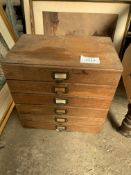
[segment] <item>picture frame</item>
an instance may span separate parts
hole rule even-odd
[[[17,38],[12,26],[9,21],[4,11],[2,6],[0,4],[0,32],[3,37],[3,38],[5,41],[9,49],[11,49],[14,45],[17,39]]]
[[[0,90],[0,136],[5,126],[15,105],[12,98],[10,91],[6,82],[5,82],[1,89]],[[8,19],[1,5],[0,6],[0,33],[2,37],[2,38],[6,44],[9,50],[10,49],[11,49],[14,45],[17,39],[17,38],[14,31],[13,32],[13,28]]]
[[[86,1],[82,2],[74,1],[49,1],[31,0],[23,0],[24,9],[26,22],[26,32],[29,34],[33,33],[36,34],[44,34],[44,22],[42,14],[44,12],[58,12],[85,13],[90,13],[113,14],[117,14],[118,18],[114,35],[113,42],[118,53],[120,52],[123,40],[125,33],[128,20],[129,16],[130,7],[130,3],[123,3],[120,1],[113,3],[115,2],[100,2],[92,1],[94,2]]]

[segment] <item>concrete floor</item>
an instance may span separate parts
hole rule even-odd
[[[6,142],[6,147],[0,150],[0,175],[131,175],[131,138],[126,138],[119,134],[115,129],[120,125],[123,118],[127,111],[127,100],[124,93],[122,88],[119,88],[114,99],[109,113],[108,118],[102,131],[98,134],[94,134],[73,132],[64,132],[60,133],[55,131],[51,131],[40,129],[26,129],[21,126],[19,120],[18,120],[16,111],[14,110],[8,123],[2,135],[2,139]]]

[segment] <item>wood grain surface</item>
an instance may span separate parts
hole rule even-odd
[[[108,109],[112,99],[100,98],[86,97],[88,98],[80,97],[66,97],[62,95],[60,96],[51,95],[47,95],[43,94],[44,95],[32,94],[22,94],[12,93],[14,101],[17,104],[39,104],[46,105],[48,104],[50,106],[60,106],[64,105],[65,106],[82,107],[96,108],[103,109]],[[59,99],[66,100],[67,102],[67,104],[55,104],[55,99]]]
[[[92,97],[102,97],[109,98],[113,96],[116,88],[115,86],[102,85],[86,84],[61,83],[46,82],[34,81],[25,81],[11,80],[7,80],[8,85],[12,93],[25,93],[42,94],[57,94],[62,93],[67,96],[72,96],[87,97],[91,96]],[[60,90],[62,89],[63,91]]]
[[[122,67],[116,51],[110,38],[108,37],[73,37],[69,36],[65,37],[46,37],[42,35],[22,35],[24,36],[20,37],[16,44],[6,57],[4,60],[5,63],[26,64],[38,65],[49,66],[53,67],[54,66],[68,67],[79,68],[86,68],[84,69],[96,68],[97,70],[102,69],[118,71],[122,72]],[[101,62],[98,66],[98,64],[84,64],[80,63],[80,56],[82,55],[92,57],[99,57]]]
[[[83,131],[98,132],[102,127],[106,117],[114,94],[120,78],[122,70],[122,66],[110,38],[102,37],[49,37],[29,35],[23,35],[18,41],[14,47],[6,57],[6,59],[1,63],[14,100],[18,112],[23,126],[28,127],[51,129],[74,131]],[[85,63],[87,64],[80,63],[80,56],[82,55],[92,57],[100,57],[100,64],[93,64]]]
[[[49,122],[35,122],[37,121],[33,122],[34,121],[21,120],[21,122],[24,127],[33,128],[41,128],[45,129],[56,130],[56,127],[59,126],[66,126],[66,130],[64,131],[70,131],[85,132],[91,132],[96,133],[100,132],[100,131],[102,128],[103,124],[97,125],[99,124],[94,125],[82,124],[76,124],[76,123],[65,125],[67,124],[63,125],[59,125],[55,123]]]
[[[25,115],[20,114],[20,116],[19,114],[20,120],[31,121],[31,122],[48,123],[54,123],[56,125],[70,125],[75,123],[77,125],[100,125],[104,123],[105,119],[105,117],[101,118],[92,118],[94,119],[90,118],[84,117],[81,118],[73,116],[74,117],[70,116],[69,116],[65,119],[67,119],[66,122],[56,122],[55,118],[56,119],[57,118],[61,118],[61,119],[65,117],[59,117],[54,115],[52,116],[35,115],[23,114]]]
[[[124,55],[123,61],[122,62],[124,70],[122,75],[125,88],[129,102],[131,103],[131,44],[130,44]]]
[[[58,110],[66,110],[66,114],[62,115],[62,114],[60,115],[59,113],[59,116],[76,116],[76,118],[86,117],[89,118],[102,118],[106,116],[108,111],[109,110],[101,109],[96,109],[80,107],[74,107],[56,106],[53,107],[48,105],[38,105],[22,104],[16,104],[17,111],[22,115],[24,114],[35,115],[37,118],[37,115],[43,115],[43,118],[50,115],[57,115],[55,111]]]
[[[5,74],[7,81],[8,79],[19,80],[28,80],[39,81],[54,82],[58,82],[53,78],[53,74],[56,72],[57,73],[65,73],[69,75],[69,77],[68,79],[63,81],[65,83],[71,83],[88,84],[107,85],[115,86],[117,85],[121,75],[120,72],[116,71],[103,70],[81,69],[68,68],[68,69],[57,67],[59,68],[51,68],[47,66],[49,68],[44,68],[41,66],[35,66],[29,65],[31,66],[12,64],[5,64],[3,65],[4,73]]]

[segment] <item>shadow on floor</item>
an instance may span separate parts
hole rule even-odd
[[[110,124],[114,130],[118,132],[120,126],[119,123],[111,111],[109,111],[108,116],[107,115],[108,120],[110,123]]]

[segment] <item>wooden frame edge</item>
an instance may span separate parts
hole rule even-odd
[[[123,54],[124,49],[123,46],[125,45],[126,39],[127,34],[130,26],[131,20],[131,4],[130,6],[129,13],[128,17],[125,31],[124,35],[121,46],[122,49],[120,51],[120,55],[121,61],[123,58],[123,56],[124,52]]]
[[[0,126],[0,135],[1,135],[3,131],[8,120],[13,109],[15,105],[13,101],[12,102],[9,108],[6,113],[2,123]]]
[[[0,3],[0,14],[7,28],[10,33],[10,34],[12,37],[15,43],[17,41],[17,37],[14,31],[13,27],[9,21],[4,11],[2,6],[1,5]]]

